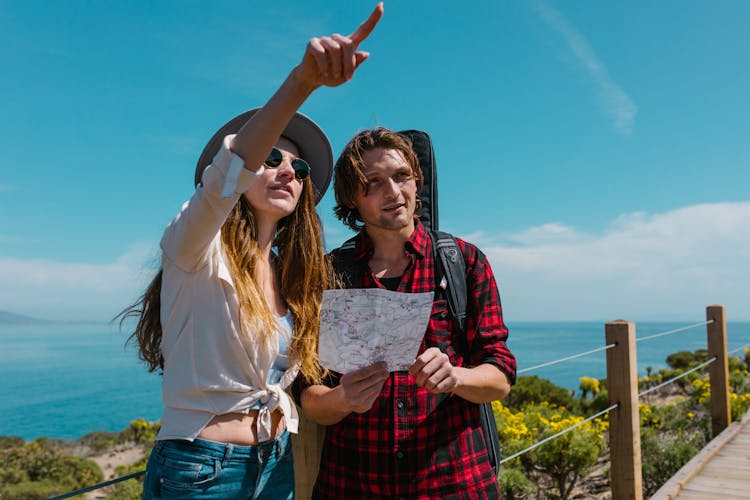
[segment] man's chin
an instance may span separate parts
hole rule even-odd
[[[378,226],[384,229],[398,231],[409,228],[411,226],[413,226],[413,217],[398,217],[394,218],[383,218],[378,221]]]

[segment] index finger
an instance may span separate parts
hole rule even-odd
[[[414,362],[408,370],[410,375],[415,376],[426,366],[428,362],[434,358],[436,354],[440,352],[438,348],[432,347],[426,350],[417,357]]]
[[[358,45],[370,35],[381,18],[384,12],[383,3],[379,2],[368,18],[368,19],[363,22],[349,37],[356,46]]]

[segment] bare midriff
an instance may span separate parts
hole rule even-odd
[[[219,442],[250,446],[259,444],[257,433],[257,423],[259,412],[258,410],[252,410],[248,413],[231,413],[215,416],[209,423],[200,433],[197,437],[209,440]],[[285,428],[285,423],[283,415],[279,409],[272,412],[271,439],[275,438],[282,433]]]

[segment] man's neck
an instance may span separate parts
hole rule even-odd
[[[383,262],[402,259],[404,256],[404,246],[406,242],[412,235],[415,230],[415,224],[413,219],[411,223],[403,228],[396,230],[365,226],[366,234],[372,239],[374,250],[372,258],[373,259]]]

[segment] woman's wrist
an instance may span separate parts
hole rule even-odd
[[[299,64],[293,68],[288,77],[287,80],[297,91],[301,92],[305,99],[321,85],[305,75],[303,65]]]

